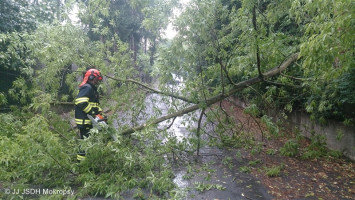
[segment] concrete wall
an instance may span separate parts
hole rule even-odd
[[[314,122],[310,120],[309,116],[305,113],[301,112],[294,112],[289,115],[287,122],[290,128],[295,129],[299,129],[303,135],[309,138],[311,136],[311,132],[313,131],[318,134],[324,135],[326,137],[327,147],[330,149],[337,150],[343,153],[347,157],[355,162],[355,127],[346,126],[339,122],[331,121],[326,125],[321,125]],[[337,136],[340,132],[343,135],[338,141]]]

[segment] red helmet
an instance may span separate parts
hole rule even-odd
[[[97,78],[101,81],[103,79],[100,72],[96,69],[89,69],[85,74],[84,78],[81,84],[79,85],[80,87],[87,83],[88,80],[94,80],[96,76],[97,77],[99,77]]]

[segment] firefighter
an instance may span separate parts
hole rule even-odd
[[[87,70],[83,79],[83,80],[79,86],[79,93],[75,100],[75,121],[79,130],[80,139],[84,139],[84,138],[89,136],[89,131],[93,126],[91,120],[87,116],[88,114],[94,117],[102,118],[102,110],[99,105],[99,94],[97,90],[97,86],[103,79],[98,69],[91,69]],[[79,162],[85,159],[85,152],[80,149],[77,155],[77,159]]]

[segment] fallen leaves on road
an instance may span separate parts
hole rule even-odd
[[[256,166],[250,166],[251,172],[254,176],[258,177],[261,181],[268,189],[269,193],[273,195],[275,200],[294,199],[312,197],[312,199],[326,200],[329,199],[335,200],[340,199],[346,199],[355,200],[355,163],[344,158],[323,157],[311,160],[305,160],[298,157],[289,157],[283,156],[278,153],[267,153],[271,150],[278,151],[285,143],[289,139],[286,137],[281,137],[264,141],[264,146],[262,151],[258,154],[250,154],[244,158],[250,161],[257,160],[261,160],[261,164]],[[246,129],[258,134],[264,133],[260,130],[261,126],[247,115],[238,107],[233,107],[230,102],[223,102],[223,106],[228,110],[234,110],[230,114],[240,123],[247,123]],[[284,165],[278,177],[273,177],[267,176],[263,168]],[[303,139],[303,146],[309,145],[309,140]]]

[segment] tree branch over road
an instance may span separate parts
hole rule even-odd
[[[274,68],[263,74],[263,76],[258,76],[245,81],[240,82],[236,84],[234,84],[233,88],[223,94],[217,95],[206,100],[201,101],[197,104],[188,107],[171,114],[150,121],[148,120],[145,124],[124,130],[122,133],[124,135],[128,135],[143,129],[148,126],[152,125],[157,124],[166,120],[192,112],[200,109],[202,104],[205,104],[206,106],[210,106],[228,97],[245,88],[260,82],[266,79],[277,75],[288,68],[290,65],[298,59],[299,53],[293,54],[280,65]],[[157,93],[167,95],[175,98],[175,95],[170,94],[158,91],[145,85],[140,83],[143,86],[153,91],[157,91]],[[139,83],[135,81],[134,83]],[[182,100],[184,99],[178,98]]]

